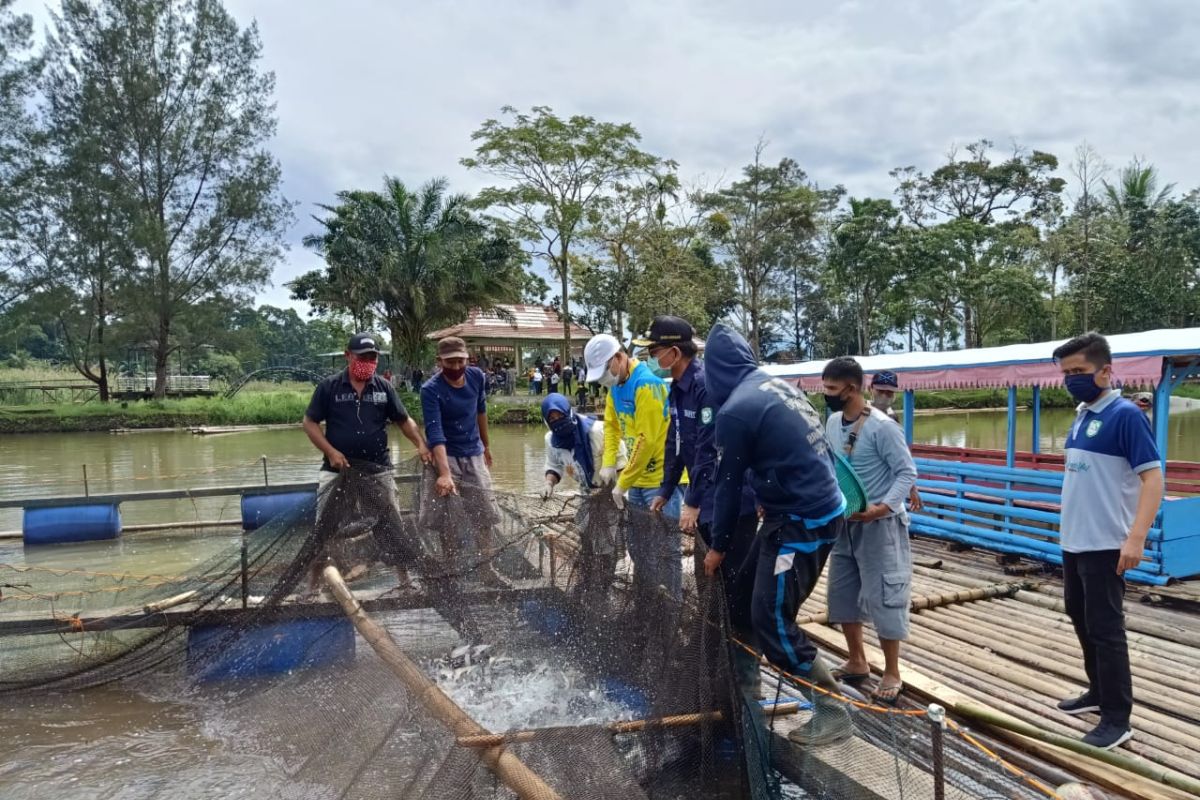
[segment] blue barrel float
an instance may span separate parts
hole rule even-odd
[[[24,544],[29,545],[71,543],[114,539],[120,535],[122,526],[119,505],[114,503],[24,508],[22,530]]]
[[[274,518],[299,512],[305,508],[305,504],[309,504],[309,511],[315,510],[315,491],[295,492],[243,494],[241,501],[242,525],[244,530],[251,531],[258,529]]]
[[[344,617],[328,619],[298,619],[242,627],[219,624],[191,626],[188,633],[187,660],[189,674],[202,681],[212,681],[283,674],[298,670],[353,661],[355,654],[355,633],[352,623]]]

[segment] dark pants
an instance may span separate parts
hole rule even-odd
[[[757,533],[758,519],[756,514],[750,514],[739,518],[729,548],[721,565],[720,574],[731,626],[734,634],[750,647],[757,647],[753,629],[751,611],[759,549]],[[711,529],[709,524],[701,524],[698,531],[707,546],[710,542]]]
[[[801,521],[785,517],[767,518],[758,534],[758,553],[750,612],[752,626],[758,643],[769,662],[786,672],[800,676],[807,675],[818,653],[794,621],[800,607],[814,589],[834,542],[845,531],[846,521],[840,516],[824,525],[810,529]]]
[[[1116,572],[1119,559],[1118,549],[1077,553],[1063,552],[1064,592],[1065,609],[1073,624],[1083,652],[1090,692],[1097,701],[1103,721],[1120,726],[1128,726],[1133,703],[1131,674],[1123,612],[1124,578]]]

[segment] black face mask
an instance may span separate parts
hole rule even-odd
[[[839,395],[834,395],[826,394],[824,395],[827,408],[829,409],[831,413],[836,413],[842,411],[846,404],[846,399]]]

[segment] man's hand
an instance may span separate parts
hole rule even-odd
[[[418,456],[423,464],[428,465],[433,465],[433,457],[432,453],[425,443],[421,442],[417,447]]]
[[[602,487],[611,485],[615,482],[617,475],[617,471],[615,467],[603,467],[599,472],[597,479],[598,485]]]
[[[705,557],[703,567],[706,576],[714,576],[725,558],[725,554],[714,550],[709,550]]]
[[[649,506],[649,511],[656,513],[660,512],[665,507],[667,500],[660,496],[655,496],[652,500]]]
[[[855,522],[872,522],[883,518],[891,513],[891,509],[884,503],[871,504],[864,512],[858,512],[850,516],[849,520]]]
[[[681,510],[679,525],[681,531],[693,533],[697,530],[698,524],[699,508],[684,504]]]
[[[439,497],[444,497],[458,493],[453,477],[449,474],[445,474],[438,477],[435,484],[435,491]]]
[[[625,490],[618,486],[614,486],[611,493],[614,503],[618,510],[624,510],[626,503],[626,490]]]
[[[766,515],[765,508],[761,505],[756,505],[756,513],[758,518],[760,522],[764,520]]]
[[[1126,539],[1121,548],[1117,569],[1118,575],[1123,575],[1126,570],[1137,569],[1143,559],[1145,539],[1136,539],[1131,533]]]
[[[483,453],[484,461],[489,470],[492,468],[493,461],[491,453],[489,447],[485,446]]]
[[[918,488],[914,485],[910,492],[908,501],[909,503],[909,510],[916,512],[922,511],[923,503],[919,494]]]
[[[333,448],[327,455],[327,459],[331,468],[335,471],[350,467],[349,460],[339,451]]]

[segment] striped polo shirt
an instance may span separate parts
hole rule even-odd
[[[1073,553],[1121,549],[1133,523],[1141,486],[1140,473],[1161,467],[1161,461],[1149,422],[1141,410],[1111,389],[1106,395],[1091,404],[1081,404],[1067,438],[1060,527],[1062,550]]]

